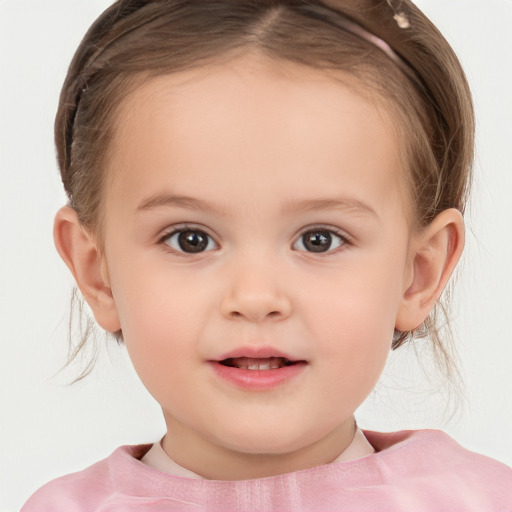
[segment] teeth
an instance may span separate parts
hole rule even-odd
[[[266,370],[278,369],[291,364],[288,360],[280,357],[275,357],[258,359],[243,357],[238,358],[231,358],[224,361],[223,364],[240,369],[265,371]]]
[[[271,367],[269,363],[265,363],[267,364],[252,364],[247,366],[247,369],[250,370],[269,370]]]

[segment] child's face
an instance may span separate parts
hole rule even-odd
[[[225,65],[157,78],[140,87],[122,105],[108,167],[110,181],[106,189],[103,274],[110,283],[125,343],[140,378],[161,406],[178,454],[192,444],[221,458],[226,453],[278,454],[321,449],[326,453],[338,453],[352,434],[353,413],[375,386],[388,355],[399,308],[410,278],[409,251],[411,237],[397,140],[391,119],[348,87],[312,69],[244,57]],[[267,367],[282,365],[284,356],[296,364],[279,369]],[[225,364],[256,367],[260,370],[229,367]],[[259,360],[226,359],[245,356]]]

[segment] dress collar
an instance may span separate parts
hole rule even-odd
[[[162,440],[154,444],[141,460],[144,464],[160,471],[161,472],[175,476],[187,478],[204,479],[204,478],[178,464],[172,459],[167,454],[162,447]],[[374,453],[374,449],[360,429],[356,427],[355,435],[349,446],[339,455],[331,463],[348,462],[362,458]]]

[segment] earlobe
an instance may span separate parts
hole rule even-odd
[[[462,253],[464,245],[464,223],[461,213],[454,208],[445,210],[436,216],[434,220],[419,233],[415,237],[412,244],[412,253],[410,259],[410,277],[405,286],[395,325],[396,329],[400,331],[410,331],[418,327],[426,319],[445,287]]]
[[[99,325],[110,332],[120,331],[120,324],[114,300],[111,292],[106,261],[92,235],[80,222],[74,209],[67,207],[63,207],[56,214],[54,225],[54,241],[58,252],[72,273],[78,286],[91,309]]]

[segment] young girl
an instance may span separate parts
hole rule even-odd
[[[435,321],[435,306],[459,259],[464,243],[463,214],[473,158],[473,116],[469,91],[462,70],[449,45],[411,2],[283,0],[120,0],[101,15],[80,44],[64,84],[55,129],[60,169],[69,204],[56,214],[55,243],[100,326],[125,344],[138,375],[162,408],[168,432],[154,445],[124,446],[88,469],[50,482],[31,497],[22,511],[163,510],[509,510],[512,503],[510,470],[503,464],[465,450],[440,431],[405,431],[388,434],[360,430],[353,414],[377,383],[390,349],[409,343],[414,334],[427,332],[440,353],[444,352]]]

